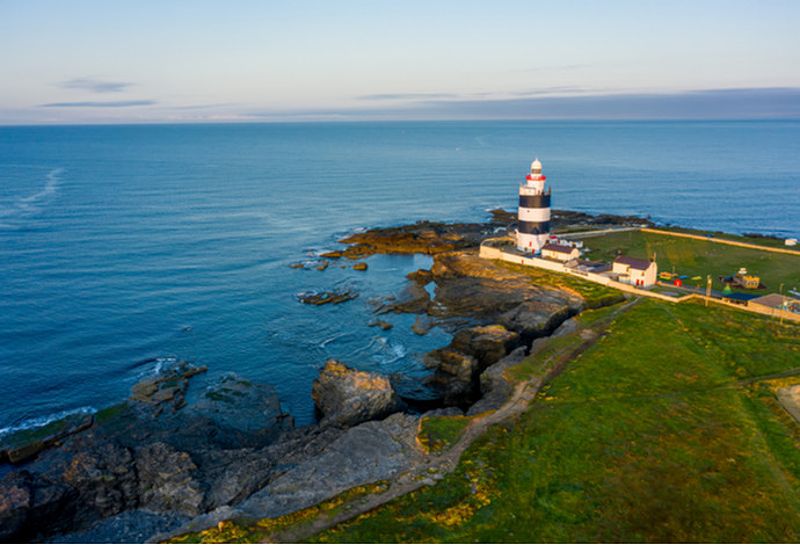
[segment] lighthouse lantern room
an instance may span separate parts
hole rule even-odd
[[[524,183],[520,185],[519,192],[518,227],[516,234],[517,248],[522,251],[532,253],[538,253],[548,240],[550,231],[551,205],[551,195],[549,187],[545,192],[546,177],[542,173],[542,163],[536,158],[531,165],[530,174],[527,175]]]

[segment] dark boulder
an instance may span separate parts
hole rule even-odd
[[[475,357],[478,361],[482,370],[498,361],[519,344],[520,336],[516,332],[507,330],[503,325],[495,325],[479,326],[461,330],[456,333],[449,348]]]
[[[187,408],[185,418],[192,420],[207,419],[211,421],[208,427],[214,430],[212,439],[216,444],[228,448],[256,447],[266,445],[283,432],[292,429],[294,425],[292,417],[283,412],[277,392],[273,386],[265,384],[256,384],[231,373],[221,378],[218,383],[208,388],[197,401]]]
[[[435,370],[428,378],[427,383],[439,391],[445,404],[450,405],[464,405],[474,402],[477,392],[478,379],[480,372],[479,362],[475,357],[447,348],[443,348],[428,353],[425,358],[425,365]]]
[[[354,370],[335,360],[328,360],[312,387],[312,396],[318,409],[323,416],[322,423],[343,426],[352,426],[359,423],[384,417],[401,409],[401,403],[388,378],[379,374]]]

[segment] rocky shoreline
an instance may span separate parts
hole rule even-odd
[[[318,424],[296,429],[292,417],[282,411],[274,388],[228,374],[191,401],[186,401],[191,377],[206,370],[183,362],[135,385],[129,400],[92,415],[80,415],[45,427],[5,437],[0,443],[0,462],[10,468],[0,480],[0,541],[139,542],[212,526],[225,519],[275,517],[309,507],[357,486],[391,479],[424,462],[427,456],[416,440],[421,410],[398,397],[391,377],[359,371],[342,362],[328,361],[313,386],[312,395],[320,415]],[[427,354],[424,362],[431,370],[423,385],[436,393],[436,405],[454,414],[473,414],[501,407],[512,391],[501,370],[522,360],[534,340],[550,334],[585,306],[585,301],[571,290],[533,284],[526,275],[477,258],[479,241],[513,227],[513,214],[496,210],[488,223],[450,224],[426,222],[359,233],[342,240],[347,248],[321,256],[326,260],[365,258],[376,253],[424,253],[434,256],[433,267],[410,274],[406,292],[377,304],[375,325],[385,327],[378,315],[393,312],[418,314],[420,335],[434,323],[454,333],[450,344]],[[553,226],[574,229],[589,226],[643,224],[643,219],[556,211]],[[322,296],[305,302],[324,305],[330,297]],[[433,281],[434,297],[426,289]]]

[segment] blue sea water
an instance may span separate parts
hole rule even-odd
[[[369,327],[371,298],[401,290],[406,272],[429,264],[422,256],[375,256],[366,274],[333,265],[326,271],[290,269],[288,264],[332,247],[340,236],[357,229],[424,219],[471,221],[485,219],[487,208],[515,206],[517,188],[535,155],[542,160],[556,207],[598,212],[648,215],[657,220],[696,228],[800,236],[800,121],[729,122],[476,122],[0,127],[0,429],[23,425],[66,411],[89,410],[123,399],[134,382],[171,358],[184,358],[209,367],[209,378],[231,371],[276,385],[286,408],[303,424],[313,420],[310,384],[327,357],[338,357],[357,367],[385,372],[425,373],[418,355],[449,341],[442,330],[421,338],[410,331],[412,316],[389,316],[395,327],[387,332]],[[357,300],[339,306],[309,307],[296,302],[298,291],[350,286],[362,294]]]

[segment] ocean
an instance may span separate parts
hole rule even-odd
[[[336,357],[357,368],[417,376],[425,372],[419,355],[450,341],[438,328],[425,337],[411,333],[412,316],[388,316],[395,327],[387,331],[369,327],[374,299],[403,289],[406,273],[431,263],[424,256],[373,256],[365,273],[333,265],[325,271],[291,269],[289,265],[336,246],[337,239],[356,230],[420,220],[480,221],[495,207],[515,208],[516,192],[535,156],[542,161],[556,208],[648,216],[657,221],[737,233],[755,232],[786,237],[800,235],[800,121],[648,122],[428,122],[0,127],[0,432],[28,426],[66,412],[89,411],[124,400],[134,382],[176,359],[187,359],[210,368],[202,383],[229,372],[276,385],[284,406],[302,425],[314,420],[310,385],[327,358]],[[354,288],[360,298],[338,306],[313,307],[300,304],[295,296],[304,290]]]

